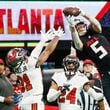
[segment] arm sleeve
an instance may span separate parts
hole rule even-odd
[[[33,67],[32,66],[34,67],[35,66],[39,56],[43,48],[44,44],[45,43],[40,41],[32,51],[30,56],[28,60],[29,67]]]
[[[31,53],[31,56],[37,59],[38,59],[39,56],[41,52],[45,42],[39,42],[36,46]]]
[[[59,91],[58,91],[54,89],[50,88],[50,89],[47,95],[47,99],[49,102],[53,102],[54,101],[58,98],[61,93],[60,89]]]

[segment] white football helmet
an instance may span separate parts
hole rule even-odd
[[[25,59],[27,55],[27,51],[25,49],[21,48],[14,48],[10,50],[7,55],[6,62],[8,65],[9,66],[12,68],[16,68],[14,67],[18,68],[22,63]]]

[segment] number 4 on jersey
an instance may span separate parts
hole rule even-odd
[[[65,100],[69,100],[71,104],[75,104],[76,98],[76,94],[77,88],[73,88],[67,95],[66,91],[64,92],[59,96],[59,100],[57,100],[61,103],[65,103]]]

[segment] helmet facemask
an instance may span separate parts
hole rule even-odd
[[[66,76],[70,77],[69,78],[74,75],[75,75],[76,72],[79,66],[79,61],[77,57],[74,57],[69,55],[67,56],[63,59],[63,63],[64,69]]]

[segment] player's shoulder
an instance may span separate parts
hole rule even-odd
[[[63,72],[55,72],[52,77],[52,79],[59,79],[65,75],[66,74],[62,71]]]
[[[56,83],[58,84],[62,82],[62,80],[66,79],[65,78],[65,76],[64,72],[55,72],[52,77],[52,80]]]

